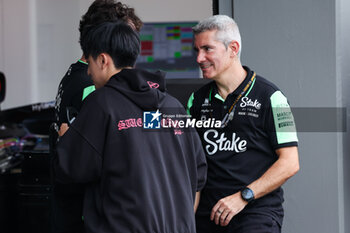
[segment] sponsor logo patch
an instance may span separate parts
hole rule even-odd
[[[147,81],[147,85],[148,84],[150,88],[157,88],[155,89],[159,88],[159,84],[158,83],[150,82],[152,81]]]

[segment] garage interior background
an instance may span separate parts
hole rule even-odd
[[[350,92],[350,47],[347,43],[350,39],[350,2],[346,0],[297,0],[293,1],[283,0],[219,0],[219,13],[233,15],[241,30],[243,44],[242,63],[249,66],[263,76],[272,81],[284,91],[293,107],[309,109],[312,115],[313,109],[322,107],[332,109],[349,108]],[[70,64],[76,61],[81,54],[78,42],[78,25],[81,15],[85,12],[92,0],[0,0],[0,70],[5,73],[7,80],[7,96],[0,109],[5,109],[33,103],[53,100],[56,94],[58,84]],[[299,147],[301,167],[300,172],[285,184],[285,212],[284,233],[308,232],[329,233],[343,233],[350,232],[350,222],[345,220],[350,218],[350,190],[350,149],[349,124],[341,124],[344,120],[349,121],[348,110],[343,120],[339,114],[320,123],[317,130],[300,129],[299,137],[300,143]],[[150,0],[146,1],[124,0],[123,2],[133,7],[144,22],[197,21],[212,15],[212,0],[174,0]],[[339,126],[335,131],[322,127],[332,122]],[[321,117],[314,110],[314,115],[304,117],[316,119]],[[304,122],[296,123],[304,127]]]

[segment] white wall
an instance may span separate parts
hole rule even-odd
[[[350,213],[350,155],[349,157],[350,151],[350,110],[350,64],[350,48],[349,44],[350,38],[350,15],[349,11],[350,7],[350,1],[346,0],[338,0],[336,5],[337,15],[337,32],[338,37],[337,44],[337,58],[339,69],[340,70],[339,75],[341,76],[342,82],[339,88],[342,92],[342,101],[344,105],[347,109],[347,130],[343,138],[343,143],[344,147],[343,154],[344,173],[342,174],[344,186],[344,219],[349,219],[345,223],[345,232],[350,232]]]
[[[30,0],[20,0],[16,1],[8,0],[2,0],[0,14],[2,29],[0,36],[2,43],[2,53],[0,56],[1,60],[0,65],[1,65],[0,69],[4,72],[7,78],[7,95],[5,101],[11,102],[15,105],[21,103],[30,103],[35,99],[31,96],[32,91],[36,89],[35,85],[35,81],[30,78],[34,73],[35,58],[31,56],[33,44],[32,36],[33,28],[33,16],[28,9],[32,9],[34,2]],[[5,107],[6,103],[1,106]]]
[[[3,0],[0,0],[0,70],[1,70],[1,68],[5,65],[3,64],[4,60],[3,43],[3,36],[1,36],[2,35],[4,34],[3,29],[4,20],[3,17]]]
[[[81,56],[80,48],[78,44],[79,34],[78,30],[79,20],[81,16],[80,11],[80,6],[78,1],[64,0],[36,0],[36,22],[37,62],[38,60],[37,67],[38,93],[36,101],[49,101],[54,100],[59,82],[67,70],[69,65],[77,60]]]
[[[251,0],[236,0],[234,6],[234,15],[242,33],[242,62],[280,87],[287,96],[292,106],[313,108],[320,107],[341,107],[346,106],[342,98],[342,94],[349,100],[349,63],[349,45],[344,41],[349,41],[350,11],[348,0],[267,0],[263,1]],[[348,148],[343,154],[343,140],[345,135],[340,132],[299,132],[300,172],[285,184],[285,219],[283,233],[309,232],[328,233],[342,233],[349,232],[350,228],[345,229],[344,219],[350,219],[348,209],[348,218],[344,218],[344,198],[349,196],[344,194],[344,173],[343,166],[349,167]],[[331,118],[322,123],[326,125],[338,119]],[[304,117],[317,119],[321,117],[316,114]],[[349,178],[345,178],[347,182],[345,188],[349,194]],[[349,144],[348,140],[344,140],[345,145]],[[345,157],[348,163],[343,164]]]
[[[81,55],[79,44],[78,26],[81,15],[85,13],[92,1],[91,0],[0,0],[0,70],[4,72],[7,79],[7,96],[1,107],[5,109],[33,103],[54,100],[59,82],[71,63],[75,62]],[[179,0],[175,1],[167,0],[149,0],[145,1],[133,0],[125,0],[124,3],[135,8],[138,15],[144,22],[175,21],[197,21],[212,14],[211,0]]]
[[[123,0],[122,2],[130,6],[135,8],[138,16],[145,22],[159,22],[163,21],[167,22],[172,21],[198,21],[204,18],[212,15],[212,0],[175,0],[177,1],[169,0],[146,0],[142,1],[138,0]]]
[[[80,53],[77,43],[78,39],[77,27],[80,16],[78,2],[66,0],[1,0],[1,6],[0,14],[2,29],[0,36],[2,43],[2,50],[0,50],[0,68],[5,74],[7,81],[7,91],[5,101],[2,105],[3,109],[37,102],[50,101],[54,99],[59,80],[61,79],[70,63],[74,62]]]

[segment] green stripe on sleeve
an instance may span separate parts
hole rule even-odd
[[[287,101],[287,99],[280,91],[276,91],[270,98],[273,116],[276,131],[277,143],[280,144],[292,142],[297,142],[298,140],[295,127],[294,118],[289,105]]]
[[[96,86],[92,85],[87,87],[83,90],[83,94],[82,99],[83,101],[88,95],[94,91],[95,91],[95,87]]]
[[[193,105],[194,95],[194,93],[192,93],[188,101],[187,105],[187,109],[185,110],[187,110],[187,114],[190,115],[190,109]]]

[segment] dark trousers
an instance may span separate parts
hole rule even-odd
[[[81,193],[65,194],[54,192],[53,194],[52,223],[52,233],[84,233],[84,223],[82,218],[83,196]],[[69,185],[67,185],[67,189],[69,190]]]
[[[215,222],[210,220],[210,216],[196,216],[196,225],[197,233],[281,233],[281,228],[275,220],[268,216],[257,214],[245,214],[243,215],[241,214],[234,217],[230,222],[228,226],[223,227],[215,224]]]

